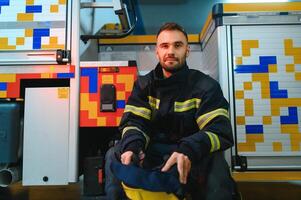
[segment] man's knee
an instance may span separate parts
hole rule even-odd
[[[108,151],[107,151],[105,156],[105,160],[109,160],[114,159],[115,155],[115,147],[114,146],[110,148],[109,147]]]
[[[236,191],[236,184],[231,175],[230,169],[224,157],[223,152],[215,152],[217,153],[213,153],[211,159],[209,167],[208,172],[206,187],[206,200],[231,200],[233,199],[233,195]]]
[[[107,151],[105,158],[105,177],[106,175],[105,184],[105,190],[107,197],[108,200],[120,200],[127,199],[125,195],[119,180],[116,178],[112,171],[110,167],[112,162],[116,161],[117,159],[115,154],[116,150],[116,146],[112,147]]]

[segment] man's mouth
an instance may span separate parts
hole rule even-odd
[[[167,61],[177,61],[179,60],[175,57],[167,57],[163,60],[166,62]]]

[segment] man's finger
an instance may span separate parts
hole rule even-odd
[[[171,167],[171,166],[175,164],[176,162],[177,161],[175,155],[174,157],[174,153],[167,161],[163,168],[162,167],[161,171],[164,172],[168,171]]]
[[[124,163],[122,164],[129,165],[131,161],[131,156],[126,156],[124,159]]]
[[[188,175],[190,171],[191,167],[191,163],[189,159],[187,158],[189,157],[185,157],[185,161],[184,166],[185,170],[184,171],[184,184],[186,184],[187,183]]]
[[[179,173],[179,177],[180,183],[184,184],[185,183],[184,176],[185,171],[184,166],[184,160],[183,156],[180,156],[180,154],[177,158],[177,168]]]
[[[133,154],[133,152],[129,151],[126,152],[121,155],[121,163],[125,165],[126,165],[130,164]]]
[[[139,165],[142,166],[143,164],[143,162],[145,157],[145,153],[142,151],[141,150],[138,156],[139,158]]]

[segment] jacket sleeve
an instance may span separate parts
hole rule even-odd
[[[134,151],[132,152],[137,153],[141,150],[145,150],[149,140],[149,135],[148,137],[151,115],[152,113],[151,108],[148,102],[147,92],[147,88],[146,79],[140,78],[135,81],[130,97],[129,97],[121,120],[119,128],[120,132],[122,133],[122,137],[120,143],[121,152],[129,150]]]
[[[211,83],[206,85],[206,89],[200,94],[201,102],[197,110],[195,115],[195,119],[199,127],[199,131],[180,140],[178,151],[183,153],[189,157],[192,162],[199,161],[205,156],[213,152],[225,150],[233,145],[233,139],[231,123],[229,118],[228,109],[228,103],[224,97],[219,84],[215,80]]]

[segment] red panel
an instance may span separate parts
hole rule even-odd
[[[97,125],[97,120],[95,119],[89,119],[88,116],[88,111],[80,111],[80,126],[83,127],[96,127]]]
[[[80,92],[83,93],[89,93],[89,78],[86,76],[81,76],[80,81]]]
[[[17,80],[17,81],[13,83],[8,83],[7,86],[7,97],[12,98],[16,98],[20,97],[20,83],[18,79]]]
[[[123,83],[116,83],[115,86],[117,91],[125,91],[125,84]]]
[[[94,94],[90,93],[89,96],[89,100],[95,102],[95,101],[99,102],[99,96],[98,98],[99,94],[97,93],[92,93]]]
[[[133,75],[134,79],[135,80],[137,76],[137,68],[135,67],[119,67],[119,72],[117,73],[99,73],[98,76],[98,89],[97,93],[89,94],[89,101],[93,102],[97,102],[99,109],[100,101],[100,87],[102,83],[102,75],[114,76],[113,77],[113,83],[116,87],[116,91],[125,91],[125,83],[116,83],[117,79],[117,75],[122,75],[120,74],[129,75]],[[98,117],[105,117],[106,119],[106,127],[114,127],[118,126],[117,122],[117,118],[122,116],[124,109],[123,109],[118,108],[115,112],[102,112],[98,111],[97,113]],[[80,125],[83,126],[87,126],[96,127],[97,125],[97,121],[96,119],[92,120],[88,119],[88,111],[81,111],[80,120]],[[81,93],[86,92],[84,93],[89,93],[88,90],[89,84],[88,77],[84,77],[86,78],[81,78]],[[125,92],[126,101],[132,92]]]
[[[113,126],[117,126],[116,121],[116,117],[119,117],[115,115],[116,116],[108,117],[106,119],[106,126],[112,127]]]
[[[70,65],[69,72],[71,73],[75,73],[75,66],[74,65]]]

